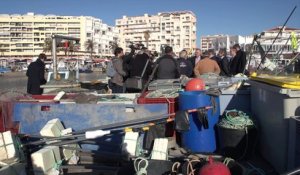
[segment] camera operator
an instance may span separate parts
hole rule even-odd
[[[137,77],[141,77],[144,82],[146,82],[151,74],[152,72],[152,62],[150,59],[150,54],[147,48],[145,47],[141,44],[134,48],[137,49],[138,52],[134,55],[129,64],[129,76],[130,78]],[[128,89],[127,87],[126,91],[132,93],[140,92],[142,90],[136,89]],[[145,68],[145,71],[143,77],[142,75],[144,68]],[[147,62],[148,60],[148,64]],[[145,65],[147,64],[147,66]],[[146,66],[146,69],[145,67]]]

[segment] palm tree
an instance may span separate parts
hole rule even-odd
[[[46,52],[51,52],[52,50],[52,39],[50,38],[46,38],[44,42],[43,51],[43,52],[48,53]]]
[[[146,31],[144,31],[144,37],[146,41],[146,46],[148,49],[148,44],[150,36],[150,31],[148,30]]]
[[[68,49],[68,50],[71,56],[72,54],[73,56],[73,53],[75,50],[76,49],[73,42],[69,42]]]
[[[92,60],[92,55],[94,51],[96,43],[92,40],[90,39],[88,39],[85,43],[86,50],[89,51],[90,51],[91,57]]]

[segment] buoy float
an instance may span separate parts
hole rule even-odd
[[[200,91],[205,89],[205,84],[203,80],[199,78],[195,78],[191,79],[191,80],[187,82],[185,89],[187,91]]]
[[[199,175],[231,175],[231,173],[228,167],[224,164],[220,162],[213,162],[213,161],[212,157],[209,157],[209,163],[202,167],[199,173]]]

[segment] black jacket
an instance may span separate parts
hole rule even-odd
[[[177,63],[179,67],[179,71],[180,75],[186,75],[187,77],[191,77],[193,73],[193,67],[191,62],[189,62],[191,61],[183,58],[179,58],[177,61]]]
[[[220,75],[225,76],[231,76],[230,67],[230,59],[229,61],[228,57],[224,56],[221,60],[220,65],[221,72]]]
[[[156,62],[157,65],[158,63],[158,67],[155,75],[156,79],[175,79],[180,77],[179,70],[176,60],[170,55],[164,55],[163,57],[159,58]]]
[[[31,63],[28,68],[26,75],[28,77],[27,88],[27,93],[34,95],[39,95],[43,93],[43,89],[39,87],[41,86],[40,85],[46,84],[46,80],[44,76],[45,70],[45,64],[39,59],[35,60],[37,61]]]
[[[196,65],[196,56],[193,56],[187,59],[191,62],[193,69],[194,69]],[[192,71],[192,75],[189,77],[194,77],[195,75],[194,76],[194,71]],[[201,56],[200,61],[202,58]]]
[[[138,54],[131,60],[129,64],[130,66],[129,73],[129,77],[141,77],[141,75],[145,66],[147,62],[147,60],[149,60],[144,74],[142,78],[147,81],[152,72],[152,64],[149,57],[146,53],[142,53],[144,54]]]
[[[240,50],[239,50],[234,58],[232,59],[230,67],[230,71],[232,75],[235,75],[239,73],[244,73],[245,68],[246,64],[246,53],[244,51]]]

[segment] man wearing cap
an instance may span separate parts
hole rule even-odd
[[[208,53],[207,51],[203,53],[203,59],[199,61],[196,65],[194,69],[195,76],[198,76],[207,73],[214,73],[219,75],[220,73],[220,69],[218,63],[214,60],[210,58],[209,51]]]
[[[156,61],[155,66],[159,66],[157,68],[156,74],[155,75],[156,79],[176,79],[180,77],[179,70],[179,68],[176,61],[173,57],[173,51],[172,47],[168,46],[166,46],[165,49],[165,55],[160,58]]]
[[[34,95],[40,95],[43,93],[43,89],[39,87],[41,86],[40,85],[46,84],[46,80],[44,76],[45,72],[45,66],[44,62],[46,59],[46,55],[43,53],[41,53],[38,57],[38,59],[30,64],[26,73],[27,78],[28,76],[27,89],[27,93]]]

